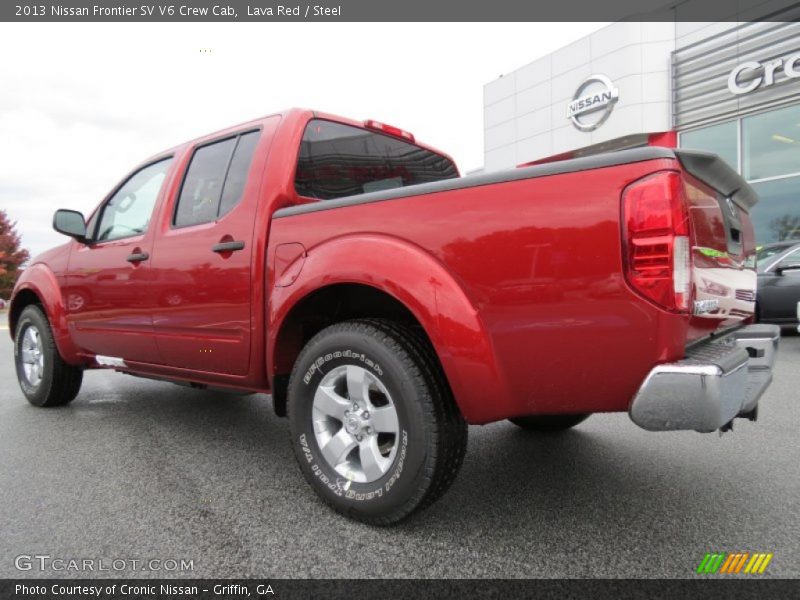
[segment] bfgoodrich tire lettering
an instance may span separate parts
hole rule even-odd
[[[466,425],[456,407],[439,365],[426,342],[407,327],[388,321],[375,319],[344,322],[324,329],[309,342],[298,357],[289,382],[288,411],[293,447],[303,474],[322,499],[336,510],[352,518],[378,525],[391,524],[428,505],[441,495],[452,482],[462,462],[466,447]],[[341,406],[320,412],[320,403],[314,397],[328,392]],[[372,415],[364,416],[364,409],[374,412],[383,409],[386,417],[390,405],[396,414],[396,424],[389,419],[374,420]],[[379,454],[361,454],[371,429]],[[367,373],[363,378],[369,385],[362,387],[358,377],[349,382],[346,376],[338,377],[336,373],[347,373],[349,367],[351,374]],[[373,455],[382,463],[381,468],[363,464],[362,457],[371,462]],[[329,443],[339,444],[331,450]]]
[[[22,311],[16,327],[14,356],[17,375],[21,390],[31,404],[42,407],[50,407],[64,405],[73,400],[79,392],[82,381],[82,369],[65,363],[58,352],[49,323],[43,311],[36,305],[30,305]]]

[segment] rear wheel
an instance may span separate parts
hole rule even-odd
[[[15,364],[20,387],[30,403],[37,406],[46,407],[65,405],[74,399],[80,390],[83,372],[80,368],[69,365],[63,361],[57,350],[49,323],[41,308],[35,305],[30,305],[23,310],[18,321],[15,334]]]
[[[519,417],[508,419],[513,423],[519,427],[528,431],[545,432],[556,432],[568,429],[586,420],[591,414],[580,414],[576,415],[540,415]]]
[[[343,322],[326,328],[309,341],[296,362],[288,387],[288,412],[293,446],[302,472],[319,496],[334,509],[349,517],[375,525],[392,524],[429,505],[444,493],[454,480],[463,460],[466,448],[467,427],[455,404],[440,366],[428,344],[407,327],[390,321],[374,319]]]

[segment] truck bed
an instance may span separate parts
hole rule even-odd
[[[330,244],[354,243],[353,252],[374,253],[374,271],[358,273],[359,280],[375,278],[377,287],[388,289],[410,269],[417,268],[413,261],[399,260],[387,264],[380,256],[392,245],[419,249],[435,258],[441,268],[440,274],[421,275],[415,293],[436,295],[441,328],[481,328],[491,342],[487,348],[475,343],[480,334],[457,336],[440,345],[443,365],[460,403],[473,408],[467,418],[473,422],[487,422],[510,414],[624,411],[648,370],[656,363],[683,358],[689,328],[685,317],[665,312],[642,300],[624,283],[620,234],[620,196],[628,183],[657,170],[679,168],[673,151],[661,148],[643,148],[620,152],[284,208],[276,212],[270,234],[270,250],[285,243],[301,243],[307,253],[302,273],[316,268],[315,261],[326,262]],[[477,324],[465,324],[455,306],[449,315],[443,294],[460,287],[477,318]],[[347,282],[347,267],[341,264],[328,267],[327,284]],[[359,271],[370,268],[360,253]],[[279,292],[272,302],[282,301]]]

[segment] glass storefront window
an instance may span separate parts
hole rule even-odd
[[[793,240],[800,241],[800,104],[766,112],[680,134],[680,147],[714,152],[735,168],[741,167],[741,174],[754,188],[761,199],[751,213],[757,244],[761,245],[778,241]],[[741,149],[741,165],[738,164]]]
[[[748,117],[742,119],[744,177],[748,180],[755,180],[791,174],[800,173],[800,106],[793,106]],[[800,212],[800,199],[796,198],[795,213]]]
[[[682,133],[680,137],[680,147],[704,151],[715,153],[735,169],[738,169],[738,134],[736,121],[728,122]]]
[[[758,244],[764,244],[779,241],[796,239],[800,242],[800,176],[751,184],[759,196],[759,201],[752,211],[752,216],[756,239]]]

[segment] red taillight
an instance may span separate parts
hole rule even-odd
[[[626,279],[637,292],[667,310],[682,312],[687,312],[690,304],[691,284],[691,258],[689,238],[689,218],[684,197],[682,178],[678,172],[665,171],[648,176],[628,186],[623,193],[623,227]]]
[[[413,143],[415,140],[414,136],[409,132],[396,127],[373,120],[366,120],[364,123],[365,127],[386,133],[386,134],[405,139]]]

